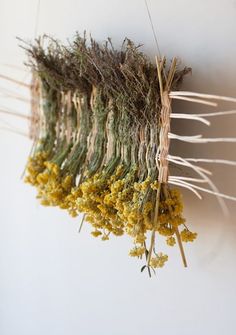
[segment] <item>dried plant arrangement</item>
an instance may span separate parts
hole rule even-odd
[[[82,225],[84,221],[91,226],[91,235],[106,241],[112,236],[129,235],[133,245],[128,255],[146,260],[141,270],[147,270],[150,276],[151,271],[164,266],[169,257],[156,246],[156,236],[160,235],[164,237],[168,246],[178,245],[184,266],[187,265],[182,243],[196,240],[197,233],[190,231],[183,215],[183,201],[180,188],[186,188],[201,198],[201,191],[216,195],[221,205],[225,211],[224,199],[236,200],[235,197],[220,193],[210,178],[210,171],[197,164],[203,162],[236,165],[235,161],[188,158],[169,155],[170,140],[178,140],[192,143],[225,142],[236,142],[236,138],[204,138],[200,135],[194,136],[183,136],[171,133],[171,118],[194,120],[210,126],[208,118],[212,116],[234,114],[236,111],[215,112],[200,114],[172,113],[172,100],[177,99],[217,107],[217,99],[236,102],[235,98],[180,91],[182,80],[192,69],[185,67],[181,69],[176,58],[169,62],[163,57],[156,57],[155,64],[149,60],[131,40],[125,39],[120,50],[114,49],[110,39],[101,45],[93,39],[77,34],[72,44],[64,45],[47,36],[38,39],[32,44],[23,44],[29,59],[28,64],[32,72],[31,95],[30,137],[33,142],[33,149],[26,168],[25,181],[37,188],[37,197],[43,206],[56,206],[67,211],[73,218],[83,213]],[[191,169],[195,176],[175,176],[170,174],[169,163]],[[205,183],[208,187],[198,186]]]

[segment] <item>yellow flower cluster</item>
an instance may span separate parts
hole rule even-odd
[[[145,252],[145,248],[143,247],[134,247],[134,248],[130,250],[129,255],[132,257],[141,257]]]
[[[109,239],[110,234],[118,236],[122,235],[126,233],[133,239],[134,247],[130,250],[129,255],[133,257],[140,257],[145,254],[147,256],[146,240],[149,232],[153,230],[161,235],[166,236],[166,242],[168,246],[174,246],[176,241],[174,236],[178,227],[184,224],[185,220],[182,215],[183,207],[181,195],[179,191],[175,189],[168,189],[168,197],[160,194],[158,210],[158,222],[154,223],[154,214],[157,190],[161,187],[158,182],[149,177],[142,181],[137,181],[136,169],[131,170],[130,172],[125,174],[123,166],[119,166],[111,176],[107,176],[104,172],[98,173],[91,177],[87,177],[79,186],[75,186],[74,180],[73,176],[64,173],[57,164],[47,160],[47,154],[40,152],[30,159],[27,168],[28,175],[25,180],[38,188],[38,197],[43,205],[48,206],[58,206],[62,209],[66,209],[73,217],[77,216],[79,212],[85,213],[85,219],[93,228],[91,234],[95,237],[100,237],[104,241]],[[154,268],[163,267],[168,258],[168,256],[161,253],[154,257],[150,257],[149,266]],[[181,240],[185,242],[192,241],[196,238],[197,234],[190,232],[186,227],[180,234]]]
[[[196,239],[197,235],[197,233],[194,233],[190,231],[186,228],[181,232],[180,236],[181,234],[181,240],[184,242],[192,242]]]
[[[44,163],[45,167],[45,171],[37,175],[38,188],[37,186],[38,192],[38,198],[41,199],[41,204],[47,206],[58,206],[63,209],[67,208],[65,199],[70,192],[72,187],[72,180],[73,182],[72,176],[68,175],[61,177],[61,171],[58,165],[52,162],[47,161]]]
[[[145,242],[147,238],[148,232],[154,229],[153,215],[155,204],[152,197],[147,197],[151,189],[153,195],[160,185],[157,181],[152,182],[150,176],[141,182],[135,182],[135,171],[126,175],[124,178],[119,178],[123,167],[119,167],[114,175],[107,179],[102,173],[89,178],[80,186],[81,196],[77,201],[79,210],[86,213],[86,221],[90,223],[94,229],[92,235],[96,237],[101,236],[103,240],[108,238],[109,234],[121,235],[125,233],[133,238],[134,248],[130,250],[129,255],[133,257],[139,257],[146,253]],[[184,224],[185,220],[182,215],[183,209],[181,194],[177,189],[169,189],[169,198],[161,197],[159,201],[158,224],[155,229],[157,233],[167,237],[166,244],[173,247],[176,243],[175,236],[176,228]],[[163,267],[168,258],[165,254],[150,259],[150,267]],[[181,233],[181,237],[186,236]]]
[[[38,192],[37,196],[40,200],[41,204],[45,206],[58,206],[62,209],[67,209],[72,216],[76,216],[78,212],[77,208],[76,201],[80,193],[77,189],[72,187],[73,185],[73,177],[69,175],[62,176],[62,172],[57,164],[46,160],[48,156],[45,152],[38,152],[34,157],[30,158],[26,169],[27,175],[25,181],[37,187]]]
[[[114,206],[114,195],[121,190],[123,181],[118,179],[122,172],[122,168],[121,166],[116,169],[115,174],[108,178],[102,173],[95,174],[94,176],[89,178],[81,184],[79,188],[81,193],[76,202],[77,204],[77,208],[80,212],[84,212],[86,215],[86,221],[92,225],[94,229],[92,235],[96,237],[101,235],[102,240],[106,240],[109,239],[109,234],[112,233],[118,236],[123,234],[124,232],[123,228],[124,226],[122,221],[117,214],[117,210]]]
[[[168,261],[168,255],[165,255],[161,253],[160,253],[155,256],[156,257],[151,258],[150,262],[150,266],[154,268],[160,268],[164,266],[166,261]]]
[[[132,250],[144,250],[138,248],[142,248],[146,238],[145,234],[148,229],[152,229],[151,217],[150,214],[153,209],[153,205],[151,201],[144,202],[144,197],[148,188],[151,184],[150,177],[140,183],[134,183],[134,177],[135,171],[128,173],[124,178],[120,178],[122,171],[121,165],[116,171],[114,175],[107,179],[102,174],[98,174],[88,179],[80,185],[81,196],[77,201],[79,210],[86,213],[86,221],[90,223],[96,229],[93,233],[94,236],[102,235],[102,237],[107,236],[111,233],[115,235],[122,235],[125,233],[133,237],[135,245],[139,244],[141,246]],[[131,251],[130,254],[140,256],[138,252]]]
[[[27,175],[25,178],[25,182],[28,183],[29,183],[34,186],[38,186],[37,175],[44,171],[45,167],[45,165],[44,164],[48,156],[48,153],[43,151],[44,152],[39,152],[34,155],[34,156],[29,158],[28,161],[26,169]]]
[[[169,236],[166,240],[167,245],[170,246],[174,246],[176,243],[176,241],[174,237],[172,235],[170,238]]]

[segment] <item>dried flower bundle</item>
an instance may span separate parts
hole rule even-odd
[[[208,96],[195,93],[178,91],[184,76],[189,72],[189,68],[179,69],[175,57],[169,65],[165,58],[161,59],[156,58],[156,65],[151,62],[132,41],[126,38],[120,50],[115,50],[109,38],[102,46],[92,39],[77,35],[73,43],[66,47],[50,37],[45,37],[25,47],[29,57],[29,62],[33,75],[31,90],[32,95],[30,136],[34,141],[34,150],[28,162],[25,181],[36,187],[41,204],[47,206],[56,206],[67,211],[75,218],[80,212],[84,214],[84,220],[92,226],[92,235],[107,241],[112,235],[119,236],[126,234],[132,238],[133,246],[129,253],[133,257],[145,257],[146,263],[142,268],[151,273],[151,269],[162,267],[168,259],[167,255],[161,253],[154,240],[157,234],[165,236],[167,245],[174,246],[177,242],[180,249],[184,265],[187,265],[183,249],[182,242],[193,242],[197,235],[187,228],[183,214],[183,203],[180,191],[170,185],[188,188],[201,198],[198,190],[203,191],[234,200],[236,198],[220,194],[207,175],[209,171],[191,163],[191,160],[169,155],[170,138],[197,143],[228,139],[203,139],[200,135],[185,137],[170,133],[170,118],[192,119],[209,124],[204,116],[211,116],[214,112],[207,115],[188,115],[171,113],[171,99],[178,99],[211,105],[217,104],[206,99],[230,99],[214,96]],[[169,176],[168,161],[189,167],[202,178]],[[206,182],[211,187],[211,191],[197,186],[193,182]]]

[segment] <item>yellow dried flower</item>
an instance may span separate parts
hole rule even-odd
[[[95,237],[97,237],[103,234],[98,230],[94,230],[96,231],[92,231],[91,234],[92,235]]]
[[[147,201],[149,202],[146,202],[143,209],[143,214],[146,216],[147,215],[153,210],[154,206],[152,202],[151,201]]]
[[[173,228],[171,228],[165,225],[161,225],[158,229],[158,231],[161,235],[166,236],[170,236],[174,234],[174,232]]]
[[[135,237],[135,238],[134,242],[137,243],[143,244],[145,242],[146,238],[146,236],[144,234],[140,233]]]
[[[49,174],[45,172],[43,173],[39,173],[36,178],[38,184],[46,184],[48,182],[49,178]]]
[[[109,236],[106,234],[104,234],[101,239],[103,241],[109,240]]]
[[[160,186],[159,182],[157,180],[153,182],[153,184],[152,182],[150,186],[152,190],[157,190]]]
[[[145,248],[143,247],[134,247],[134,248],[130,250],[129,255],[132,257],[138,257],[142,256],[145,252]]]
[[[61,184],[63,188],[67,191],[69,191],[71,189],[72,185],[73,179],[71,175],[68,175],[64,177]]]
[[[181,240],[184,242],[192,242],[196,239],[197,235],[197,233],[194,233],[185,228],[182,232],[181,230],[180,237],[181,235]]]
[[[174,246],[176,243],[176,241],[174,237],[172,235],[170,238],[169,236],[166,240],[167,245],[172,246]]]
[[[155,257],[151,258],[150,262],[150,266],[154,268],[160,268],[164,266],[166,261],[168,261],[168,255],[165,255],[161,253],[160,253]]]

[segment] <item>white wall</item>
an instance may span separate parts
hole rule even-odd
[[[185,248],[189,266],[186,270],[182,267],[178,249],[168,250],[170,261],[152,280],[139,272],[141,264],[128,257],[129,241],[124,238],[112,239],[107,243],[91,238],[87,227],[78,235],[78,220],[69,218],[67,214],[57,209],[39,207],[34,190],[20,179],[31,145],[27,138],[0,130],[0,309],[0,335],[7,335],[111,335],[162,335],[235,334],[236,284],[236,269],[235,265],[236,245],[235,205],[229,202],[230,218],[224,218],[215,199],[205,195],[203,201],[196,200],[191,194],[185,191],[186,217],[190,228],[199,233],[198,241]],[[175,55],[179,56],[185,64],[193,67],[193,75],[186,79],[184,89],[236,96],[236,1],[230,0],[149,0],[150,6],[162,53],[170,58]],[[85,0],[49,1],[41,0],[37,33],[47,33],[63,40],[73,37],[74,32],[86,29],[100,42],[109,35],[118,47],[126,36],[144,45],[144,50],[153,56],[156,51],[143,0]],[[19,48],[15,36],[32,39],[35,33],[37,0],[0,0],[0,72],[27,81],[27,75],[19,69],[5,66],[6,63],[20,67],[25,59],[23,51]],[[233,144],[205,146],[201,145],[183,146],[173,144],[173,151],[200,157],[221,157],[236,160],[235,148]],[[220,135],[235,136],[236,117],[215,119],[211,131],[202,126],[176,123],[174,127],[176,131],[188,134],[201,131],[209,136]],[[223,191],[236,194],[235,170],[230,168],[214,167],[214,179]],[[0,105],[28,113],[27,104],[0,96]],[[7,88],[22,95],[27,96],[20,88],[1,80],[0,89]],[[177,110],[186,110],[197,107],[184,104],[175,104]],[[24,122],[5,119],[21,129],[25,127]],[[234,107],[227,104],[226,108]],[[3,115],[0,119],[2,125]]]

